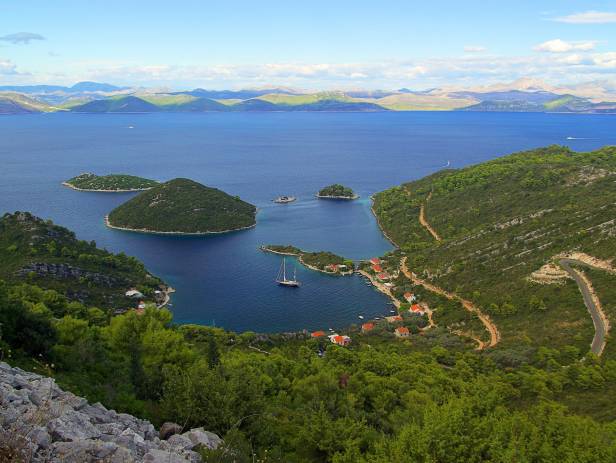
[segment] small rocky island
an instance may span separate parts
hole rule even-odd
[[[150,189],[159,184],[157,181],[135,176],[123,174],[112,174],[101,176],[91,173],[83,173],[62,183],[63,185],[78,191],[105,192],[121,192],[142,191]]]
[[[138,195],[113,210],[105,219],[108,227],[124,230],[155,234],[200,235],[228,232],[250,228],[256,224],[256,206],[215,188],[208,187],[189,179],[177,178],[161,184]]]
[[[290,245],[263,245],[260,249],[265,252],[298,257],[299,262],[311,270],[319,271],[324,273],[336,275],[351,275],[354,271],[354,265],[353,261],[344,258],[330,252],[320,251],[322,252],[307,252]]]
[[[316,196],[320,199],[336,199],[353,200],[359,197],[351,188],[344,186],[340,184],[333,184],[328,186],[321,189]]]

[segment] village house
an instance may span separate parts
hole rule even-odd
[[[339,266],[338,264],[330,264],[325,267],[325,269],[326,271],[333,272],[333,273],[338,272]]]
[[[329,336],[330,341],[335,344],[342,346],[346,346],[351,343],[351,339],[349,336],[343,335],[333,334]]]
[[[385,317],[385,318],[388,323],[395,323],[402,322],[403,320],[403,318],[399,315],[395,315],[393,316],[389,316]]]
[[[318,331],[312,332],[311,335],[312,338],[319,338],[325,336],[325,332],[320,330]]]
[[[370,262],[371,264],[376,265],[380,264],[380,259],[376,257],[372,258],[371,257]]]
[[[410,308],[409,311],[410,313],[419,315],[423,315],[425,314],[425,310],[424,309],[421,305],[417,304],[413,304]]]
[[[374,329],[375,325],[375,324],[371,322],[363,323],[361,329],[362,333],[366,333],[371,331]]]
[[[386,272],[382,272],[377,275],[378,280],[385,281],[390,279],[390,275]]]
[[[415,295],[409,292],[405,292],[403,297],[407,302],[412,303],[416,299]]]
[[[144,301],[140,301],[137,307],[139,309],[145,310],[146,306],[146,305]]]
[[[395,336],[399,338],[409,338],[410,336],[410,332],[408,328],[404,327],[399,327],[395,329]]]
[[[383,269],[381,265],[379,264],[373,264],[372,266],[372,270],[376,273],[384,272],[383,271]]]

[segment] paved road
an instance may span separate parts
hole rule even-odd
[[[587,265],[583,262],[571,259],[561,259],[559,262],[563,269],[569,273],[576,282],[582,294],[586,306],[591,315],[595,329],[595,334],[591,346],[591,351],[597,355],[601,355],[605,346],[608,328],[602,315],[600,308],[596,306],[591,294],[591,290],[588,284],[582,277],[580,273],[572,268],[571,264]]]

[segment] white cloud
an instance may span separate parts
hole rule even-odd
[[[554,21],[573,24],[599,24],[616,23],[616,12],[601,12],[592,10],[584,12],[577,13],[561,17],[554,18]]]
[[[595,49],[596,41],[581,41],[569,42],[559,39],[554,39],[542,43],[535,46],[533,50],[537,51],[553,53],[562,53],[574,51],[589,51]]]
[[[488,49],[487,48],[483,46],[471,45],[466,45],[468,46],[464,46],[464,52],[469,53],[479,53],[484,52]]]
[[[16,67],[16,65],[9,60],[6,60],[0,59],[0,75],[14,75],[18,74]]]

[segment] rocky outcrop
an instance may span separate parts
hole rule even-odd
[[[25,266],[16,272],[20,276],[25,277],[31,274],[41,277],[49,277],[57,279],[83,279],[98,286],[109,287],[109,288],[127,284],[129,282],[114,277],[96,272],[92,272],[64,263],[44,263],[34,262]]]
[[[27,372],[0,362],[0,461],[54,462],[75,463],[106,461],[110,463],[121,462],[177,463],[200,462],[201,456],[195,451],[199,446],[214,449],[223,443],[220,437],[201,428],[193,429],[182,434],[180,427],[173,427],[174,434],[168,434],[168,440],[159,439],[159,434],[151,423],[126,414],[107,409],[99,403],[89,404],[87,400],[59,388],[53,379]]]

